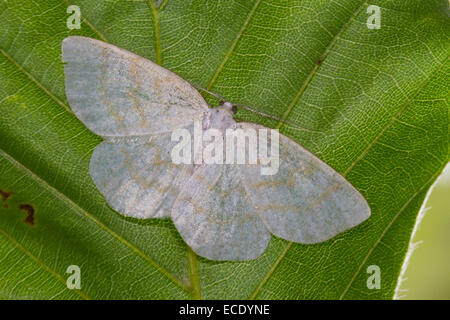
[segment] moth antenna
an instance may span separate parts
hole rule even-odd
[[[311,130],[306,129],[290,121],[281,119],[277,117],[272,115],[255,109],[242,104],[234,103],[233,104],[233,105],[252,112],[271,119],[274,120],[281,122],[279,123],[284,123],[289,125],[297,129],[310,132]]]
[[[199,90],[201,90],[219,99],[223,103],[228,101],[225,98],[218,94],[207,89],[203,88],[199,86],[193,86]]]
[[[309,132],[312,131],[301,127],[294,123],[287,120],[283,120],[277,117],[250,107],[242,104],[229,102],[229,101],[222,96],[221,95],[199,86],[194,86],[199,90],[201,90],[215,97],[220,100],[221,100],[222,103],[231,103],[232,105],[233,106],[238,107],[262,116],[267,117],[273,120],[279,121],[280,123],[284,123],[289,125],[300,130]]]

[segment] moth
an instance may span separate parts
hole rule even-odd
[[[196,123],[201,123],[200,130],[215,129],[223,134],[227,129],[256,130],[264,129],[262,125],[234,121],[232,104],[226,103],[217,108],[210,108],[199,92],[189,83],[170,71],[136,54],[101,41],[73,35],[63,40],[62,47],[67,98],[74,113],[91,131],[102,137],[104,141],[98,145],[91,156],[89,170],[94,183],[110,206],[123,215],[136,218],[171,218],[182,238],[198,255],[214,260],[249,260],[257,258],[265,251],[272,235],[289,241],[307,244],[322,242],[359,224],[370,217],[370,208],[366,200],[344,177],[293,140],[281,134],[277,142],[279,160],[277,174],[261,175],[261,162],[236,164],[198,163],[174,163],[171,156],[174,147],[173,132],[181,128],[192,133]],[[274,141],[268,140],[268,150]]]

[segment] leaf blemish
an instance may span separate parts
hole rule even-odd
[[[27,213],[27,217],[24,220],[25,223],[31,226],[34,226],[34,215],[35,211],[34,207],[28,204],[20,204],[19,207],[19,209],[24,211]]]
[[[7,192],[0,189],[0,195],[3,201],[7,201],[8,199],[12,194],[11,192]]]

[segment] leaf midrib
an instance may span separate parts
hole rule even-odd
[[[198,267],[198,262],[197,255],[192,251],[190,247],[186,245],[187,251],[187,265],[189,277],[189,288],[186,288],[191,295],[192,298],[197,300],[201,299],[201,288],[199,272]],[[161,45],[160,32],[159,11],[163,9],[167,3],[165,0],[161,5],[160,8],[156,8],[153,0],[147,0],[147,4],[149,5],[153,17],[153,21],[155,38],[155,42],[156,62],[158,65],[162,65],[162,49]]]

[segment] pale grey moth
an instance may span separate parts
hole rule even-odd
[[[210,108],[198,91],[179,76],[142,57],[107,43],[86,37],[72,36],[63,40],[62,49],[67,97],[74,114],[91,130],[105,140],[95,148],[90,161],[90,174],[95,184],[110,206],[123,215],[142,219],[170,217],[183,239],[198,255],[214,260],[249,260],[257,258],[265,251],[272,234],[289,241],[308,244],[322,242],[359,224],[370,216],[370,208],[364,197],[340,174],[294,141],[283,135],[279,134],[279,169],[275,175],[261,175],[260,163],[254,164],[176,164],[172,161],[171,152],[174,146],[171,135],[175,129],[184,128],[192,132],[195,120],[202,122],[202,129],[215,128],[222,132],[227,128],[258,129],[265,127],[255,124],[235,121],[229,102],[217,108]]]

